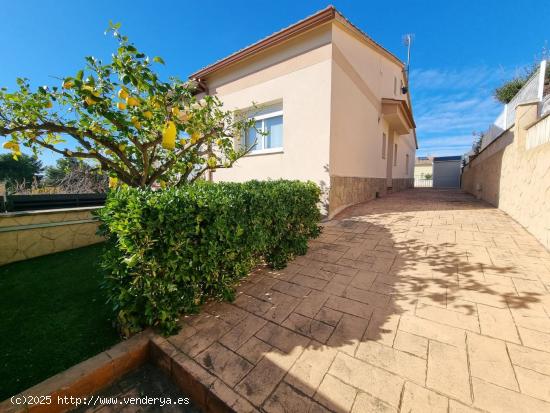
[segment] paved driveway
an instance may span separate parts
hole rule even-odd
[[[550,254],[516,222],[500,211],[459,192],[416,189],[396,194],[352,208],[325,225],[322,237],[312,242],[308,255],[298,258],[282,271],[258,270],[240,287],[235,303],[208,305],[200,315],[185,318],[183,330],[162,345],[174,354],[172,363],[180,364],[237,411],[298,412],[319,411],[352,412],[471,412],[477,409],[499,412],[550,412]]]

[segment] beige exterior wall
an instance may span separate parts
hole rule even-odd
[[[331,123],[330,171],[332,177],[345,178],[331,181],[339,185],[351,183],[347,188],[331,188],[331,216],[353,203],[369,200],[386,193],[386,188],[391,186],[400,189],[411,186],[410,180],[413,176],[415,153],[416,149],[413,135],[399,135],[393,131],[381,114],[382,98],[405,99],[400,90],[403,80],[402,66],[387,59],[353,32],[338,23],[333,23]],[[383,133],[386,133],[386,150],[383,158]],[[396,161],[394,165],[394,144],[397,144]],[[357,188],[362,188],[361,193],[357,194]],[[380,179],[386,180],[386,184],[381,183]]]
[[[536,237],[546,248],[550,250],[550,143],[545,143],[527,150],[526,136],[529,129],[538,126],[531,124],[536,120],[537,112],[537,104],[520,105],[516,111],[516,121],[514,127],[488,146],[464,169],[462,177],[462,185],[463,189],[496,206],[507,213]],[[540,122],[550,122],[550,116]]]
[[[0,265],[48,254],[72,249],[105,241],[96,234],[98,223],[92,219],[91,211],[97,208],[80,208],[56,210],[0,214]]]
[[[386,178],[387,159],[382,159],[382,133],[386,132],[388,145],[387,157],[393,155],[393,148],[389,147],[392,132],[381,114],[381,98],[405,99],[400,90],[403,79],[402,67],[386,58],[363,41],[358,36],[336,22],[333,26],[333,69],[332,74],[333,90],[332,94],[331,131],[332,139],[331,154],[331,173],[340,176],[349,176]],[[393,178],[412,177],[415,149],[414,137],[410,135],[394,135],[394,142],[398,144],[397,166],[391,163]],[[409,154],[409,170],[405,169],[405,154]],[[397,88],[394,94],[394,81]]]
[[[402,67],[382,55],[360,37],[337,22],[330,22],[293,39],[232,66],[209,75],[206,79],[210,93],[219,96],[227,110],[246,110],[254,103],[261,106],[275,103],[282,106],[283,118],[283,150],[277,153],[251,154],[237,161],[231,169],[219,169],[212,175],[215,181],[244,181],[252,179],[288,179],[311,180],[319,184],[327,197],[332,181],[341,183],[356,182],[348,188],[339,188],[338,202],[331,206],[331,215],[348,205],[370,199],[377,193],[385,193],[385,188],[374,191],[381,186],[379,180],[387,178],[388,157],[393,155],[390,139],[391,130],[381,114],[381,101],[382,97],[403,99],[400,89],[403,80]],[[396,136],[394,141],[398,144],[397,165],[389,164],[392,178],[409,181],[413,176],[415,153],[415,143],[412,135]],[[388,134],[386,159],[382,158],[382,131]],[[374,188],[359,195],[355,193],[358,188]],[[334,180],[330,177],[356,178],[360,180]],[[405,155],[410,156],[407,169]],[[392,186],[391,178],[387,186]]]
[[[283,151],[279,153],[247,156],[241,159],[230,169],[220,169],[214,173],[214,181],[244,181],[252,179],[289,179],[312,180],[323,187],[329,187],[328,165],[329,161],[330,117],[330,106],[331,36],[330,25],[326,25],[303,36],[300,41],[290,41],[268,53],[264,53],[261,58],[250,60],[208,79],[210,93],[218,95],[228,109],[242,110],[250,107],[253,102],[262,105],[276,102],[282,104],[283,118]]]

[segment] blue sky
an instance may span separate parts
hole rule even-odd
[[[501,110],[491,95],[495,86],[513,76],[532,63],[550,37],[548,22],[550,15],[550,0],[522,0],[432,1],[410,0],[388,2],[362,1],[333,1],[334,5],[351,21],[403,60],[406,52],[402,42],[402,34],[414,33],[411,70],[411,90],[420,148],[418,154],[448,155],[461,154],[471,148],[472,132],[486,129]],[[16,77],[29,77],[34,85],[59,83],[55,78],[74,73],[83,65],[83,56],[92,55],[107,59],[116,46],[112,37],[102,35],[110,20],[123,23],[123,30],[139,48],[152,56],[159,55],[167,62],[161,73],[185,78],[195,70],[323,8],[330,4],[322,1],[199,1],[132,1],[76,0],[22,1],[0,0],[2,23],[0,27],[0,86],[14,87]],[[54,157],[44,154],[45,164],[53,163]]]

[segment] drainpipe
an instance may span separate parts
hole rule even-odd
[[[545,59],[541,61],[539,73],[538,86],[537,100],[538,102],[542,102],[544,95],[544,87],[545,79],[547,64],[547,60]]]

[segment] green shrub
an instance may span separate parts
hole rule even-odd
[[[212,183],[204,182],[156,192],[148,189],[128,188],[116,190],[110,194],[104,207],[98,213],[101,220],[100,232],[108,238],[103,264],[107,271],[105,285],[116,312],[122,332],[127,335],[149,326],[159,326],[165,334],[177,331],[177,320],[180,314],[194,312],[209,298],[233,300],[235,282],[245,276],[262,260],[274,268],[283,268],[291,257],[306,254],[308,239],[318,236],[320,215],[317,205],[321,191],[313,182],[277,181],[237,183]]]
[[[528,78],[518,77],[507,82],[501,86],[495,89],[494,94],[495,97],[500,103],[505,104],[509,103],[527,82]]]

